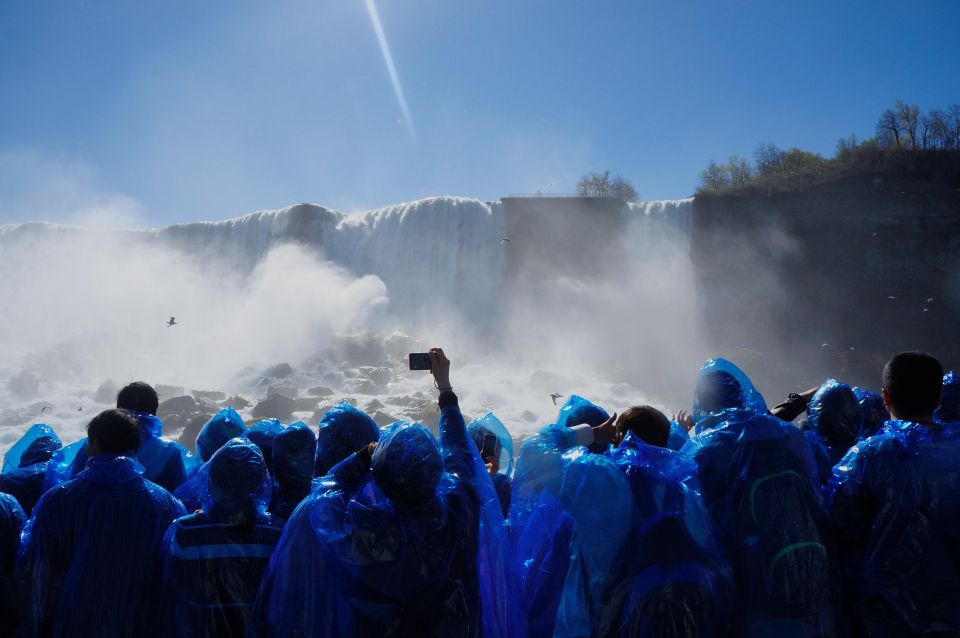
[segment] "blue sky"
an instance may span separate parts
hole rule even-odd
[[[837,138],[853,133],[867,138],[880,112],[899,98],[929,109],[960,102],[960,4],[954,0],[910,2],[730,1],[382,0],[376,1],[416,133],[404,122],[364,0],[255,2],[104,0],[2,1],[0,13],[0,223],[33,220],[150,224],[223,218],[309,200],[350,212],[444,193],[492,199],[514,192],[571,191],[582,173],[606,167],[631,179],[645,199],[676,198],[692,194],[704,164],[735,154],[747,156],[764,141],[831,154]]]

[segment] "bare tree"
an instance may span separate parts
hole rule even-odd
[[[909,105],[901,101],[897,101],[896,106],[901,124],[902,133],[909,148],[914,149],[918,148],[918,132],[920,116],[919,106],[913,105]]]
[[[901,139],[902,125],[898,111],[890,109],[886,109],[881,115],[876,127],[877,138],[881,142],[882,146],[887,147],[893,145],[897,148],[901,148]]]
[[[948,148],[954,150],[960,150],[960,104],[950,105],[947,109],[947,124],[949,136],[949,140]]]
[[[931,148],[946,149],[950,147],[950,131],[948,117],[942,110],[936,109],[923,117],[929,120],[929,142]]]
[[[639,194],[630,182],[620,175],[611,178],[608,169],[602,173],[593,173],[582,177],[577,184],[577,195],[581,197],[620,197],[627,200],[635,200]]]
[[[734,156],[728,158],[727,167],[727,172],[729,176],[731,186],[735,188],[742,186],[749,182],[753,177],[753,171],[748,160]]]
[[[849,166],[855,164],[859,156],[859,144],[855,134],[852,134],[846,138],[840,138],[836,145],[836,151],[835,158],[840,162]]]
[[[756,168],[759,174],[763,176],[778,176],[783,174],[784,170],[783,159],[784,153],[782,149],[771,143],[763,143],[758,146],[754,153],[754,157]]]
[[[721,191],[729,188],[731,184],[729,174],[725,166],[720,165],[712,160],[707,167],[700,173],[702,187],[708,190]]]

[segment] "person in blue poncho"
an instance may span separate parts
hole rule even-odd
[[[218,449],[232,439],[238,437],[246,437],[247,429],[242,419],[236,411],[229,407],[221,410],[206,422],[197,435],[196,448],[202,462],[206,463]],[[199,475],[194,475],[177,489],[174,494],[183,504],[190,513],[200,509],[200,502]]]
[[[380,437],[380,429],[371,417],[348,402],[343,401],[331,408],[322,416],[318,425],[316,458],[314,472],[314,476],[319,477],[325,476],[330,469],[357,451],[369,444],[378,441]]]
[[[765,402],[744,373],[727,360],[709,360],[700,371],[692,411],[698,433],[683,450],[696,464],[703,497],[735,567],[738,589],[739,613],[737,634],[747,636],[791,635],[796,636],[836,635],[843,630],[828,522],[823,507],[816,466],[809,444],[799,429],[767,412]]]
[[[285,429],[282,424],[278,419],[273,418],[260,420],[250,427],[247,434],[247,438],[256,445],[261,451],[268,470],[272,472],[272,458],[273,446],[276,436]]]
[[[154,636],[160,626],[159,599],[161,592],[160,548],[164,533],[174,519],[185,514],[182,505],[165,490],[141,477],[142,468],[131,455],[140,443],[139,423],[126,411],[110,409],[92,418],[87,429],[89,457],[84,470],[74,479],[54,487],[39,500],[23,533],[18,573],[28,615],[24,632],[31,636],[96,636],[101,637]]]
[[[853,614],[864,636],[960,636],[960,454],[960,423],[938,423],[933,416],[941,397],[942,366],[934,357],[919,353],[902,353],[892,358],[884,368],[882,394],[892,419],[881,433],[855,445],[834,469],[830,510],[840,537],[848,583],[854,595]]]
[[[275,437],[273,448],[273,492],[268,510],[279,519],[286,520],[301,501],[310,493],[315,461],[316,445],[316,437],[310,428],[299,421],[285,429]]]
[[[636,435],[636,414],[629,422],[635,429],[618,430],[619,444],[608,456],[626,476],[633,499],[636,521],[627,542],[624,570],[626,574],[607,595],[610,612],[596,635],[607,635],[658,638],[696,636],[720,637],[731,635],[733,629],[734,589],[733,573],[718,537],[718,531],[708,516],[692,479],[697,468],[683,455],[662,446],[666,433],[665,416],[653,414],[650,418],[655,443],[646,442]]]
[[[26,515],[15,498],[7,493],[0,493],[0,635],[9,635],[17,627],[22,611],[16,600],[15,569],[16,558],[20,541],[21,532],[26,522]]]
[[[431,349],[432,372],[440,391],[440,446],[424,426],[403,421],[389,426],[377,444],[367,444],[327,472],[315,491],[291,516],[265,575],[252,618],[252,636],[516,636],[524,627],[515,604],[507,542],[493,485],[468,434],[448,377],[449,362],[440,349]]]
[[[481,419],[475,420],[468,425],[467,431],[479,451],[482,460],[490,473],[494,488],[498,496],[504,517],[508,517],[510,505],[512,482],[509,474],[512,463],[512,441],[503,424],[491,412]],[[507,459],[507,467],[501,468],[503,457]]]
[[[858,435],[858,440],[866,439],[879,433],[886,421],[890,418],[881,395],[855,386],[853,390],[859,404],[861,415],[861,429]]]
[[[23,447],[25,447],[16,460],[5,458],[5,462],[10,459],[12,468],[0,476],[0,492],[11,494],[15,497],[26,514],[29,517],[35,504],[43,493],[43,485],[47,468],[52,457],[62,446],[59,438],[50,426],[43,424],[36,424],[8,451],[8,457]]]
[[[860,406],[856,396],[850,386],[829,378],[816,392],[807,407],[807,418],[803,432],[810,442],[818,468],[821,483],[827,484],[832,476],[832,468],[846,453],[855,442],[862,429],[862,416]]]
[[[246,635],[247,619],[262,576],[282,531],[282,523],[266,512],[271,486],[265,462],[259,448],[248,440],[236,438],[223,445],[199,471],[202,511],[175,520],[167,532],[163,546],[164,574],[164,609],[163,620],[166,635],[171,637],[211,636],[230,638],[242,638]]]

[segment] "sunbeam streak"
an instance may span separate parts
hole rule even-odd
[[[365,0],[366,6],[384,58],[385,63],[400,107],[403,118],[411,137],[415,140],[416,135],[413,123],[387,41],[374,0]]]

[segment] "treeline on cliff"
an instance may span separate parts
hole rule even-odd
[[[815,184],[858,175],[879,174],[934,179],[960,179],[960,104],[922,113],[918,106],[898,101],[893,107],[884,111],[876,124],[875,137],[859,141],[854,134],[838,140],[833,157],[828,158],[819,154],[795,148],[785,150],[771,143],[760,144],[754,152],[753,161],[733,155],[724,163],[711,162],[700,174],[699,193],[720,193],[759,190],[768,192],[796,190]]]

